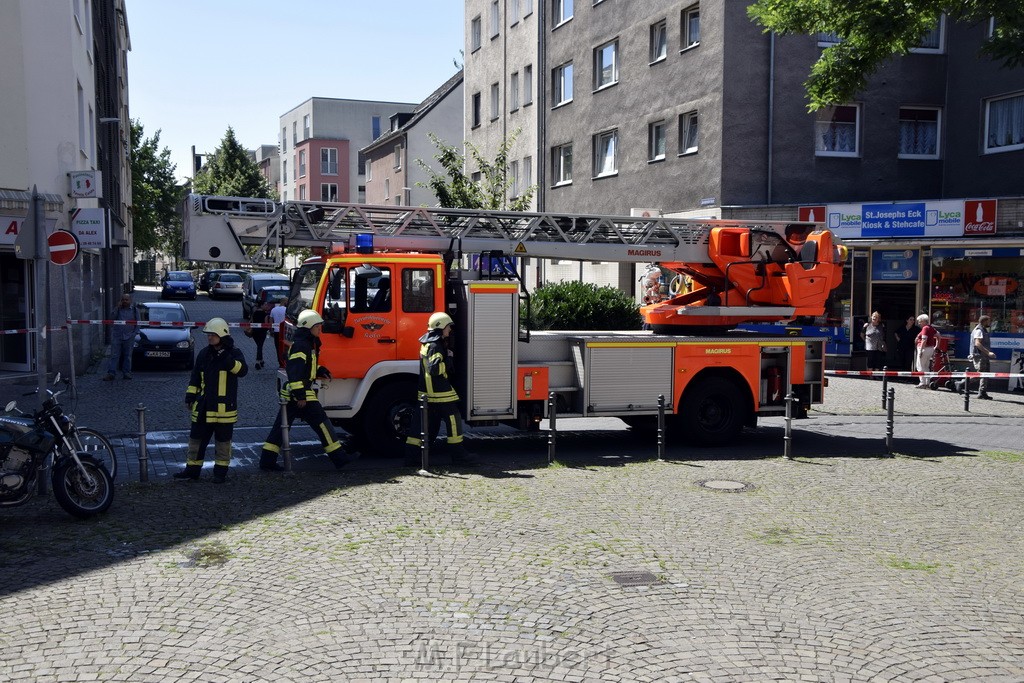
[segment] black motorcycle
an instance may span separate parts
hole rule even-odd
[[[114,494],[113,479],[105,466],[85,451],[79,450],[74,437],[74,424],[63,412],[57,398],[62,392],[47,389],[47,396],[39,410],[29,417],[17,410],[17,403],[12,401],[6,405],[6,414],[0,416],[0,508],[24,504],[39,490],[39,481],[49,470],[54,495],[61,507],[73,516],[84,519],[106,511],[112,503]],[[56,382],[60,381],[59,373]]]

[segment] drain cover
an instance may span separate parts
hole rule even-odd
[[[729,492],[736,493],[749,491],[755,488],[753,484],[730,480],[705,480],[696,482],[698,486],[711,490],[721,492]]]
[[[660,579],[652,573],[645,571],[624,571],[622,572],[614,572],[608,575],[617,583],[623,586],[641,586],[654,585],[662,583]]]

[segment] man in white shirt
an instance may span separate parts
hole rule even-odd
[[[270,320],[273,324],[271,331],[275,352],[279,362],[279,367],[285,367],[280,342],[283,331],[283,325],[286,315],[287,298],[281,298],[270,312]]]
[[[989,330],[990,316],[984,315],[979,317],[977,325],[971,333],[972,360],[976,372],[988,373],[991,367],[990,361],[997,356],[991,349],[991,340]],[[988,378],[982,377],[979,381],[979,392],[977,398],[987,400],[992,398],[987,392]]]

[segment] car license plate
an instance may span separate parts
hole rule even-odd
[[[146,351],[145,354],[146,357],[169,358],[170,356],[170,351]]]

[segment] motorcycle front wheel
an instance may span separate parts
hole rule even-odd
[[[117,473],[117,459],[112,444],[103,434],[96,430],[88,427],[76,427],[79,444],[79,452],[84,452],[101,464],[108,470],[112,479],[116,479]]]
[[[79,454],[79,459],[87,475],[83,473],[73,458],[64,457],[55,465],[52,477],[52,485],[55,498],[62,508],[70,514],[78,518],[85,519],[106,511],[112,503],[114,494],[113,480],[106,468],[88,455]]]

